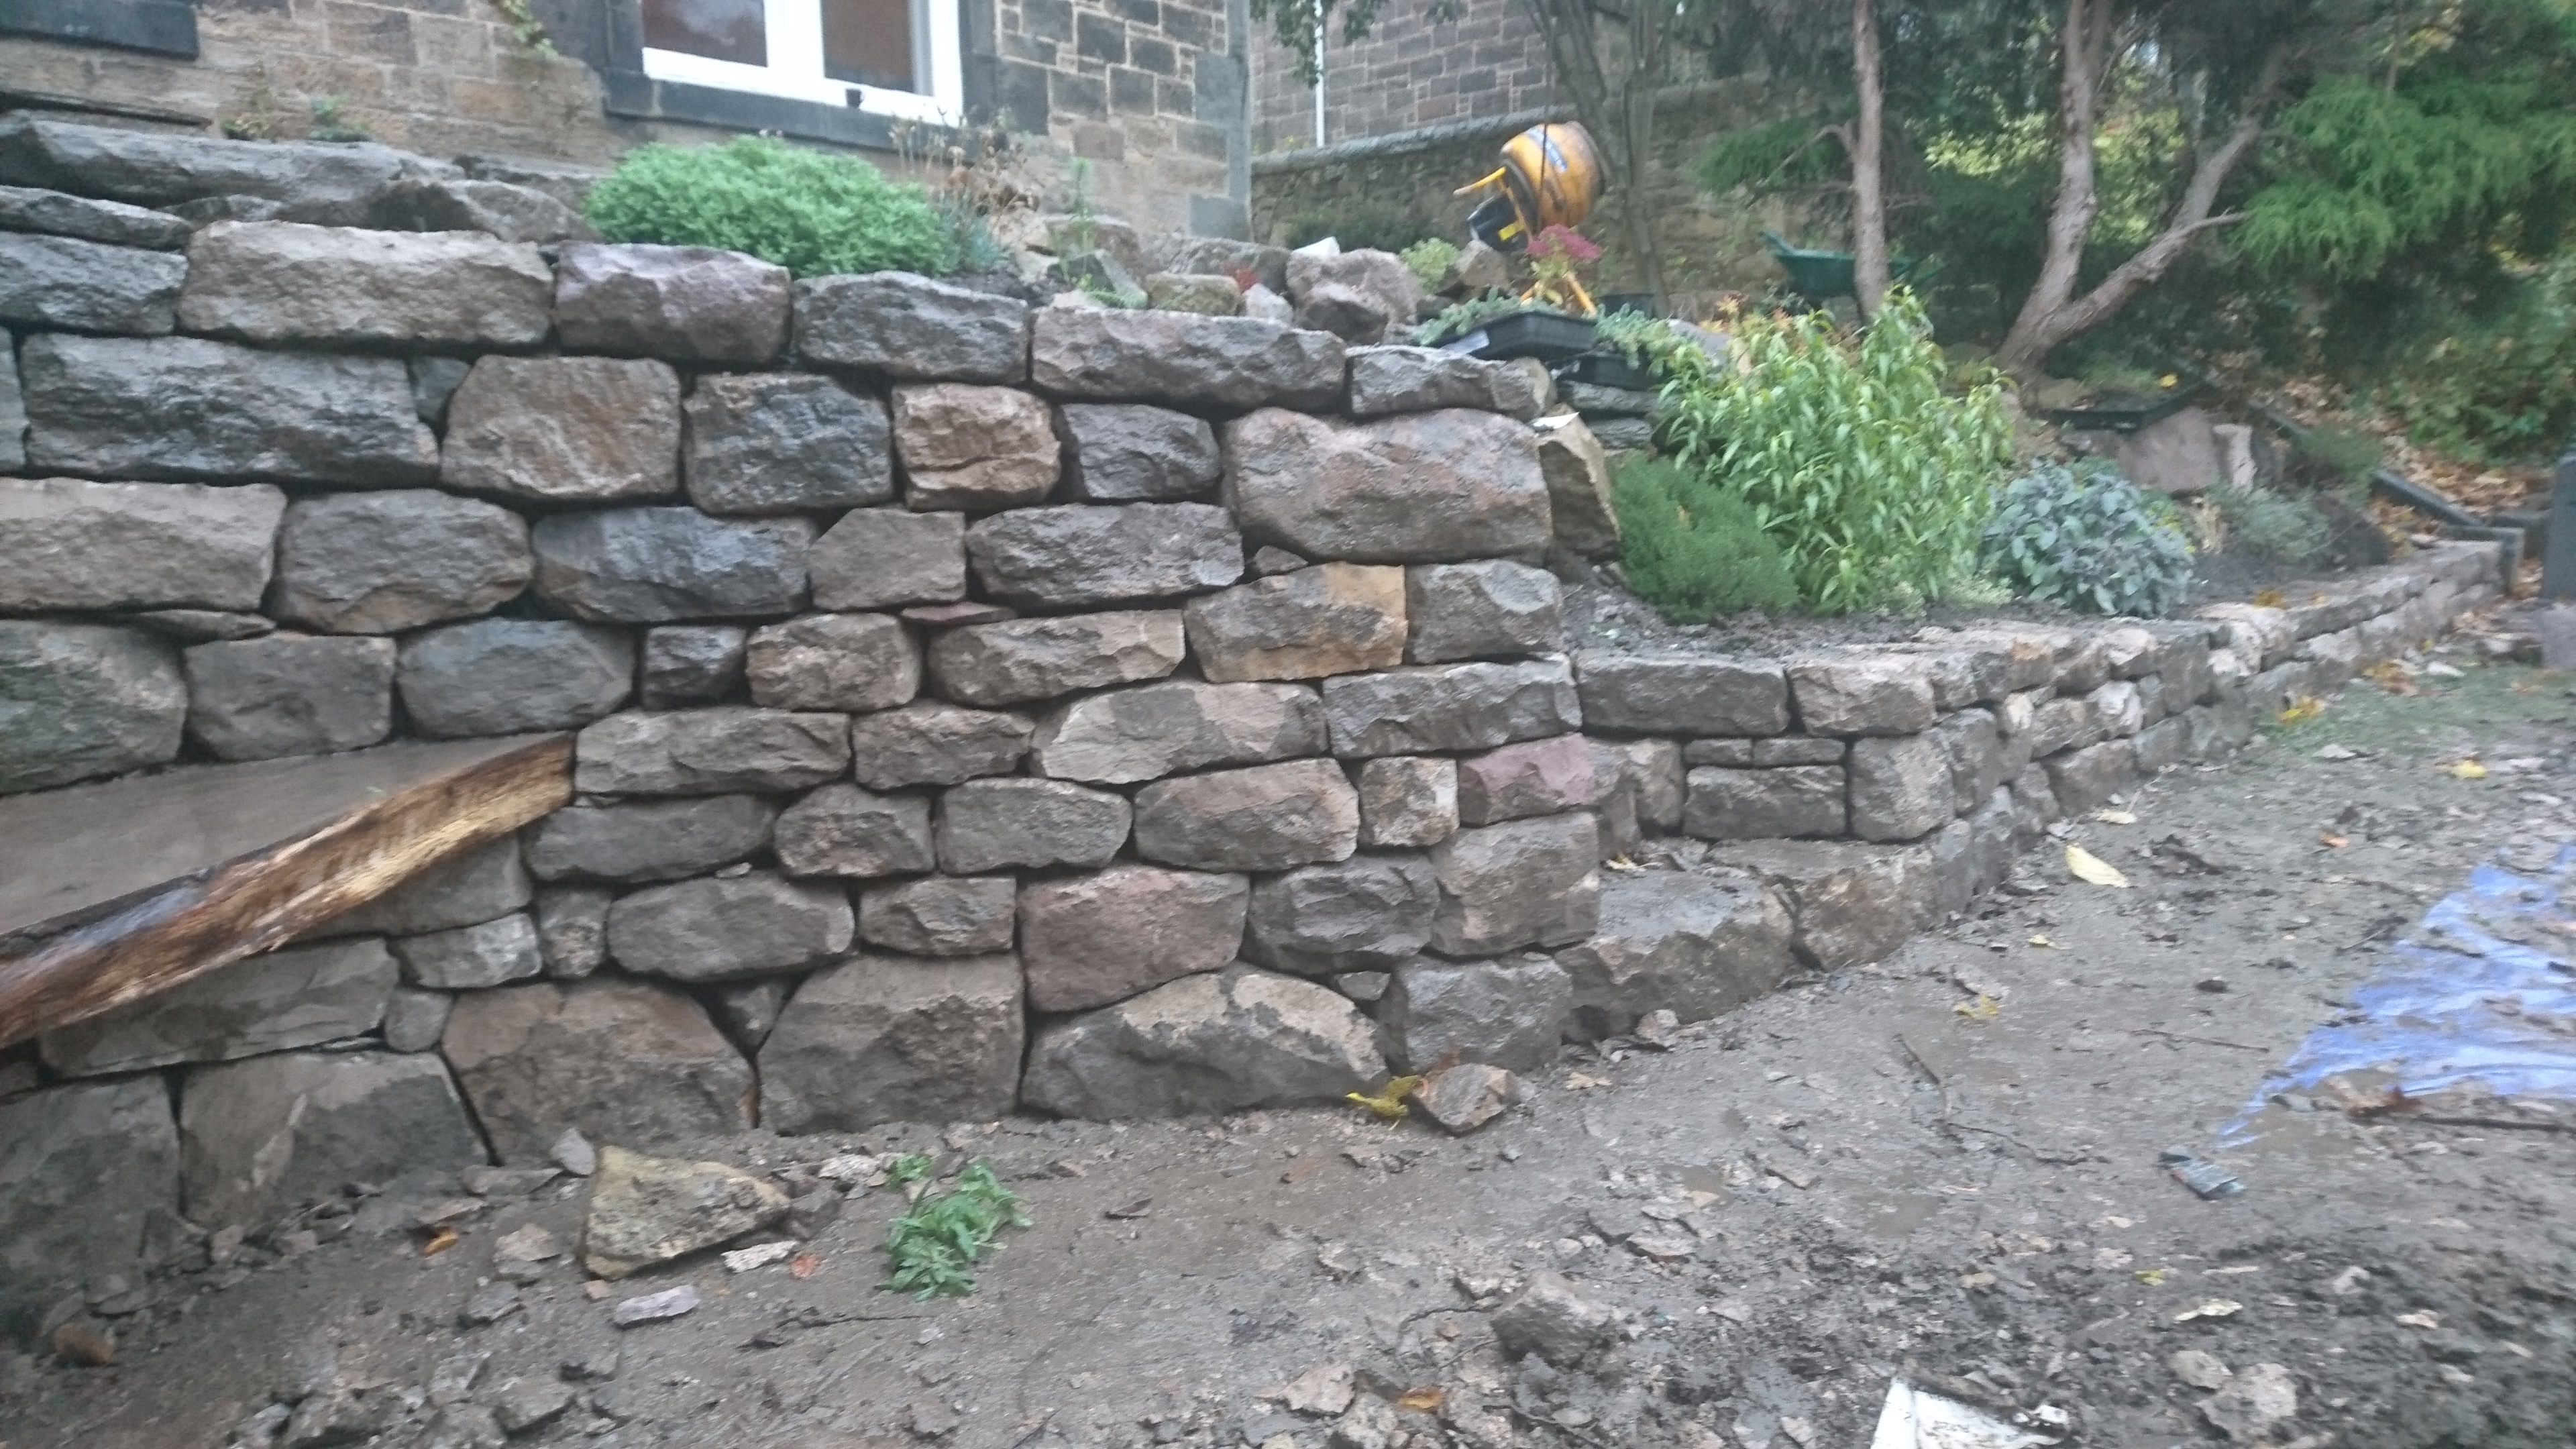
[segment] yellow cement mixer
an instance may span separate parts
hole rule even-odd
[[[1579,227],[1602,195],[1603,181],[1597,152],[1589,134],[1579,123],[1559,122],[1536,125],[1512,137],[1502,148],[1502,166],[1453,194],[1484,196],[1467,219],[1471,236],[1496,250],[1520,251],[1547,226]]]

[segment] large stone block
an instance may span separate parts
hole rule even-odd
[[[1639,656],[1585,652],[1576,657],[1583,720],[1593,728],[1691,736],[1766,736],[1782,734],[1790,728],[1790,689],[1781,665],[1764,661],[1710,656]]]
[[[453,166],[374,143],[235,141],[198,134],[154,132],[15,116],[0,124],[0,182],[65,190],[147,206],[162,206],[209,197],[262,197],[316,213],[347,211],[352,220],[378,192],[399,179],[455,176]]]
[[[567,350],[720,364],[757,365],[777,357],[786,342],[791,309],[791,276],[786,269],[738,252],[695,246],[577,243],[563,248],[553,295],[555,323]]]
[[[1320,700],[1311,688],[1285,684],[1212,684],[1177,681],[1145,685],[1088,696],[1056,709],[1038,725],[1032,743],[1037,771],[1051,777],[1107,784],[1132,783],[1219,765],[1241,765],[1325,753],[1327,737]]]
[[[1598,920],[1600,888],[1597,823],[1587,811],[1460,830],[1430,850],[1441,893],[1430,947],[1447,956],[1481,956],[1524,947],[1565,945],[1590,935]]]
[[[187,1061],[222,1061],[314,1045],[374,1031],[397,981],[397,965],[380,939],[366,938],[287,948],[235,962],[156,994],[39,1037],[46,1065],[69,1077],[138,1071]]]
[[[1562,658],[1507,663],[1476,663],[1415,667],[1326,679],[1321,689],[1335,754],[1350,757],[1483,749],[1578,730],[1583,722],[1571,669]]]
[[[922,702],[853,719],[851,745],[855,776],[861,784],[880,791],[921,784],[948,785],[983,776],[1011,774],[1028,751],[1035,726],[1031,717],[1013,712],[975,710],[934,702]]]
[[[1176,501],[1201,495],[1216,485],[1223,464],[1215,433],[1209,422],[1186,413],[1144,405],[1068,403],[1056,411],[1056,428],[1062,447],[1063,478],[1070,497],[1089,502]]]
[[[713,1026],[700,1004],[677,990],[630,979],[601,979],[565,985],[539,982],[459,997],[440,1047],[500,1160],[517,1167],[549,1162],[552,1145],[568,1127],[593,1141],[651,1147],[743,1131],[753,1122],[754,1075],[750,1066]]]
[[[63,237],[0,231],[0,321],[20,328],[161,336],[175,330],[174,310],[190,265],[185,258],[168,253]]]
[[[662,622],[698,618],[734,618],[792,614],[804,604],[807,580],[806,555],[815,535],[815,524],[804,518],[717,519],[691,508],[663,507],[552,515],[541,520],[532,533],[538,595],[576,617],[606,622]]]
[[[853,939],[854,917],[844,890],[838,884],[794,882],[765,871],[728,878],[701,878],[648,887],[619,898],[610,910],[608,929],[609,956],[629,971],[693,984],[802,970],[844,953]]]
[[[1810,734],[1835,736],[1900,735],[1917,733],[1931,727],[1937,715],[1930,674],[1921,660],[1902,656],[1858,655],[1792,661],[1787,671],[1802,727]]]
[[[1313,557],[1376,563],[1450,562],[1495,557],[1543,558],[1550,541],[1550,505],[1533,435],[1524,425],[1488,412],[1448,410],[1363,423],[1342,422],[1271,408],[1224,426],[1225,494],[1249,539]]]
[[[2099,807],[2136,784],[2138,772],[2134,741],[2119,738],[2057,755],[2042,761],[2050,785],[2061,809],[2068,815],[2078,815]]]
[[[770,791],[803,788],[841,775],[851,767],[847,718],[834,714],[810,714],[721,705],[706,709],[615,714],[582,729],[576,741],[575,788],[584,794],[719,794],[742,790]]]
[[[657,710],[683,705],[720,703],[744,685],[748,631],[733,625],[676,625],[646,630],[640,656],[638,701],[646,710]]]
[[[392,940],[387,944],[402,966],[405,981],[420,988],[451,992],[491,988],[542,974],[543,961],[536,929],[527,913],[516,913],[480,924]]]
[[[548,335],[554,275],[536,246],[463,231],[421,232],[372,231],[280,221],[217,222],[198,231],[189,243],[178,320],[191,332],[220,334],[260,343],[516,349],[540,342]]]
[[[527,907],[534,893],[515,836],[505,836],[444,859],[381,896],[330,921],[324,929],[334,936],[368,934],[413,935],[482,923]]]
[[[1863,738],[1853,741],[1848,761],[1851,834],[1863,840],[1898,841],[1915,839],[1950,822],[1962,806],[1950,769],[1950,758],[1941,741],[1929,734],[1907,736]]]
[[[762,707],[862,713],[906,704],[919,692],[922,664],[920,649],[899,620],[884,614],[811,614],[755,630],[748,639],[747,676],[753,701]]]
[[[1217,870],[1278,870],[1312,862],[1344,860],[1356,849],[1359,820],[1357,796],[1338,762],[1319,758],[1163,780],[1147,786],[1136,794],[1136,847],[1140,856],[1176,865]]]
[[[0,347],[0,471],[15,472],[26,467],[26,436],[28,421],[15,351],[13,347]]]
[[[635,645],[630,633],[601,626],[553,620],[485,619],[423,631],[402,640],[396,684],[415,731],[431,738],[486,736],[579,728],[610,714],[626,702],[635,672]]]
[[[1229,512],[1213,505],[1140,503],[1120,505],[1073,505],[1019,509],[980,520],[967,529],[967,552],[977,580],[989,596],[1011,604],[1047,608],[1079,608],[1197,593],[1231,584],[1243,573],[1243,545]]]
[[[861,879],[925,872],[935,867],[929,798],[917,795],[881,795],[843,782],[820,786],[790,806],[778,818],[773,835],[779,863],[789,873],[802,876],[827,875]]]
[[[183,658],[189,696],[188,733],[209,753],[223,760],[252,760],[343,751],[378,743],[391,732],[396,653],[394,641],[380,638],[332,638],[280,633],[247,640],[210,642],[186,649]]]
[[[1046,1013],[1084,1010],[1118,1001],[1186,975],[1217,970],[1235,959],[1243,941],[1249,886],[1244,876],[1121,864],[1097,873],[1029,883],[1020,890],[1016,913],[1030,1006]]]
[[[1349,376],[1348,413],[1359,419],[1454,408],[1480,409],[1513,414],[1530,390],[1513,386],[1518,374],[1512,364],[1490,362],[1439,349],[1400,345],[1354,347],[1348,352]],[[1525,415],[1535,415],[1536,408],[1527,408]]]
[[[932,961],[862,954],[813,975],[788,1004],[759,1054],[763,1126],[781,1134],[858,1130],[885,1121],[981,1121],[1006,1115],[1014,1105],[1025,1034],[1019,963],[1007,953]]]
[[[755,794],[731,794],[672,800],[644,800],[606,804],[578,803],[553,812],[525,832],[523,851],[528,871],[542,881],[589,880],[629,883],[673,880],[710,871],[747,858],[768,845],[779,806]]]
[[[1687,791],[1683,746],[1670,740],[1643,739],[1627,741],[1589,741],[1594,768],[1596,800],[1607,802],[1622,791],[1628,794],[1638,822],[1663,834],[1682,829]]]
[[[0,479],[0,611],[27,612],[189,607],[239,611],[257,610],[269,580],[286,497],[274,487],[92,482],[69,479]]]
[[[1841,764],[1760,769],[1695,768],[1688,771],[1683,831],[1701,839],[1728,840],[1785,837],[1840,837],[1848,831],[1847,773]]]
[[[1362,817],[1361,844],[1368,847],[1419,847],[1433,845],[1448,837],[1459,825],[1456,761],[1439,757],[1389,757],[1366,760],[1359,769],[1357,786]]]
[[[142,631],[99,625],[0,620],[0,794],[39,789],[166,762],[177,755],[187,710],[186,688],[177,651],[166,641]]]
[[[2121,678],[2100,685],[2085,696],[2104,735],[2111,738],[2134,736],[2145,724],[2144,701],[2136,683]]]
[[[1556,814],[1593,805],[1597,795],[1591,748],[1581,735],[1568,734],[1504,747],[1459,761],[1458,806],[1462,824],[1480,826],[1526,817]]]
[[[52,1087],[0,1103],[0,1335],[32,1342],[54,1302],[106,1273],[131,1273],[141,1261],[147,1220],[178,1212],[179,1150],[167,1087],[157,1076]]]
[[[1287,280],[1298,326],[1337,334],[1350,343],[1364,347],[1398,339],[1410,332],[1424,296],[1421,282],[1399,256],[1382,250],[1361,248],[1326,257],[1303,251],[1290,253]]]
[[[546,244],[597,240],[596,230],[564,199],[533,186],[492,179],[423,179],[397,180],[373,198],[366,215],[366,225],[390,231],[437,232],[481,232],[504,241]]]
[[[679,380],[670,366],[662,362],[588,357],[526,358],[487,356],[478,359],[450,401],[440,482],[451,489],[557,502],[589,502],[664,499],[679,493],[681,422]]]
[[[1397,665],[1404,661],[1406,638],[1405,572],[1396,568],[1329,563],[1258,580],[1190,601],[1184,612],[1189,645],[1207,678],[1216,681],[1314,678]]]
[[[535,572],[527,524],[518,515],[498,506],[425,489],[329,494],[299,500],[287,507],[278,541],[277,579],[271,610],[283,621],[333,633],[391,633],[479,615],[522,593]]]
[[[1183,616],[1179,611],[1120,611],[1082,615],[1014,620],[948,629],[933,638],[926,654],[932,684],[948,698],[970,705],[997,706],[1047,699],[1080,690],[1159,679],[1173,672],[1185,655]]]
[[[1408,663],[1435,664],[1492,656],[1551,654],[1563,648],[1561,587],[1547,570],[1505,560],[1487,560],[1469,563],[1414,566],[1405,570]]]
[[[853,508],[886,502],[894,496],[890,422],[884,405],[874,398],[855,395],[831,379],[800,374],[708,375],[698,378],[684,406],[687,440],[684,462],[685,486],[690,503],[709,513],[762,515]]]
[[[274,479],[353,487],[429,483],[439,473],[439,443],[416,416],[408,372],[399,359],[272,352],[196,338],[93,338],[48,334],[27,338],[19,357],[28,423],[26,454],[33,470],[138,479]]]
[[[1386,1033],[1390,1065],[1399,1071],[1422,1072],[1445,1060],[1495,1066],[1519,1073],[1535,1073],[1553,1065],[1574,1002],[1567,971],[1542,954],[1499,960],[1457,962],[1419,956],[1395,967],[1377,1016]]]
[[[1407,854],[1357,855],[1341,862],[1303,866],[1259,881],[1253,888],[1243,949],[1245,958],[1269,967],[1308,976],[1388,970],[1428,945],[1439,898],[1437,874],[1426,856]]]
[[[806,363],[858,369],[900,378],[1014,384],[1027,378],[1029,361],[1029,308],[1019,300],[900,272],[809,278],[795,283],[795,346]]]
[[[1561,421],[1537,431],[1538,456],[1550,501],[1555,548],[1579,558],[1604,559],[1616,557],[1622,548],[1622,534],[1613,502],[1607,450],[1579,417],[1567,416]]]
[[[1345,996],[1312,982],[1251,971],[1194,974],[1118,1004],[1042,1027],[1032,1044],[1019,1098],[1028,1107],[1069,1117],[1108,1119],[1177,1116],[1321,1100],[1375,1087],[1387,1074],[1372,1025]]]
[[[1051,409],[1043,400],[1015,388],[929,382],[898,387],[893,392],[892,426],[895,451],[903,466],[906,506],[917,511],[957,510],[980,514],[1042,502],[1054,488],[1060,472],[1060,444],[1054,432]]]
[[[1983,801],[2020,770],[2005,746],[1994,715],[1984,709],[1970,708],[1945,716],[1926,737],[1939,744],[1946,762],[1954,800],[1968,805]]]
[[[183,1212],[200,1225],[262,1227],[300,1206],[339,1198],[345,1183],[383,1184],[408,1175],[449,1172],[487,1162],[486,1150],[442,1061],[428,1054],[294,1052],[190,1069],[180,1089],[179,1119]]]
[[[965,514],[953,512],[915,513],[893,508],[871,508],[848,512],[815,542],[808,557],[816,608],[867,609],[964,599],[966,592]]]
[[[1659,870],[1616,875],[1602,887],[1599,928],[1583,942],[1555,955],[1570,977],[1576,1025],[1592,1041],[1629,1032],[1646,1013],[1671,1009],[1683,1022],[1711,1018],[1774,990],[1793,968],[1791,915],[1782,900],[1755,875],[1733,871],[1686,872]]]
[[[1801,961],[1823,971],[1835,971],[1882,959],[1904,943],[1926,921],[1937,882],[1930,853],[1920,846],[1893,846],[1843,842],[1770,840],[1728,847],[1716,853],[1718,861],[1756,874],[1788,904],[1794,928],[1793,947]]]
[[[116,246],[173,252],[184,250],[192,232],[188,221],[161,211],[34,187],[0,186],[0,229],[74,238]]]
[[[1336,403],[1344,383],[1344,345],[1338,337],[1252,317],[1209,317],[1170,312],[1048,308],[1038,311],[1030,337],[1030,378],[1040,390],[1066,399],[1157,403],[1217,412],[1240,412],[1263,407],[1325,409]]]
[[[955,786],[942,794],[934,827],[938,867],[949,874],[970,875],[1008,869],[1065,866],[1096,868],[1107,864],[1127,840],[1134,813],[1124,796],[1060,781],[1025,779],[978,779]]]
[[[911,955],[953,957],[1011,951],[1014,944],[1017,887],[1008,875],[984,877],[933,876],[899,883],[871,885],[860,892],[858,938],[868,944]]]

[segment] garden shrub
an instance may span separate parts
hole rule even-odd
[[[1427,292],[1436,291],[1451,265],[1456,261],[1462,251],[1458,246],[1442,238],[1432,237],[1418,241],[1402,249],[1399,256]]]
[[[916,186],[889,183],[875,167],[857,158],[796,149],[770,138],[742,137],[721,146],[695,148],[649,145],[630,153],[590,193],[584,210],[592,224],[610,241],[706,246],[744,252],[803,276],[895,270],[942,274],[956,269],[957,237]]]
[[[2171,501],[2141,489],[2106,463],[2088,459],[2072,466],[2045,462],[2006,486],[1983,532],[1983,561],[1988,571],[2019,594],[2087,612],[2155,617],[2182,603],[2192,580],[2192,548]]]
[[[1727,365],[1713,366],[1694,348],[1675,351],[1659,438],[1675,457],[1749,502],[1764,532],[1781,547],[1800,598],[1824,613],[1953,597],[1973,576],[1980,529],[2010,463],[2011,430],[2000,380],[1990,372],[1958,395],[1945,391],[1946,362],[1929,335],[1920,303],[1897,288],[1874,323],[1847,342],[1827,315],[1746,314],[1734,324]]]
[[[1797,591],[1781,547],[1764,532],[1751,504],[1698,471],[1664,460],[1631,460],[1620,467],[1613,479],[1614,504],[1624,536],[1622,566],[1630,589],[1675,622],[1697,623],[1746,608],[1783,609],[1797,603]]]
[[[2387,401],[2416,444],[2471,461],[2547,459],[2576,431],[2576,253],[2568,253],[2516,286],[2511,303],[2497,317],[2443,336],[2409,364],[2387,390]]]
[[[2287,564],[2302,564],[2317,558],[2332,541],[2333,527],[2318,507],[2304,499],[2257,485],[2241,489],[2224,483],[2209,490],[2224,527],[2223,551],[2256,556]]]

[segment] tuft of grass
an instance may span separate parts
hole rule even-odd
[[[916,1300],[973,1293],[977,1282],[969,1269],[998,1248],[996,1240],[1002,1228],[1030,1226],[1021,1198],[998,1182],[988,1164],[979,1161],[960,1172],[951,1191],[924,1194],[889,1227],[888,1254],[892,1271],[882,1289],[911,1293]],[[889,1181],[907,1184],[925,1180],[931,1165],[926,1154],[907,1154],[889,1169]]]

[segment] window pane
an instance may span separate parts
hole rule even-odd
[[[925,89],[916,79],[914,18],[911,0],[821,0],[826,76],[833,80],[915,92]]]
[[[642,0],[644,46],[755,66],[767,65],[767,44],[764,0]]]

